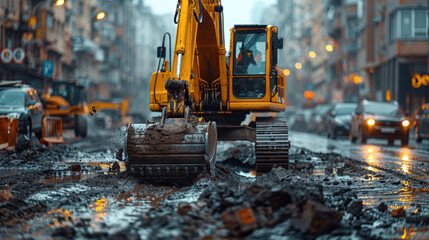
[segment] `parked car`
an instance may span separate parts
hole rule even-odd
[[[302,109],[304,110],[299,110],[290,121],[290,125],[292,130],[299,131],[307,131],[308,123],[312,110],[310,109]]]
[[[327,114],[331,106],[332,105],[319,105],[313,110],[308,123],[308,130],[311,132],[315,132],[319,134],[321,134],[326,128],[326,124]]]
[[[349,135],[351,142],[355,142],[358,138],[360,143],[364,145],[369,138],[387,139],[389,145],[393,145],[395,139],[401,139],[401,146],[407,146],[409,141],[410,121],[405,118],[399,107],[398,103],[394,101],[390,102],[380,102],[363,100],[358,105],[352,117],[350,131]]]
[[[42,103],[38,95],[36,90],[29,86],[21,84],[19,81],[4,81],[0,83],[0,115],[5,115],[9,118],[18,118],[19,120],[18,133],[27,135],[31,139],[33,131],[39,139],[42,135],[43,117],[44,115]]]
[[[334,139],[338,136],[349,136],[351,117],[357,106],[357,103],[334,103],[328,113],[327,129],[329,138],[334,138]]]
[[[427,103],[423,105],[417,111],[415,115],[414,124],[414,132],[417,143],[421,143],[423,139],[429,139],[429,103]]]

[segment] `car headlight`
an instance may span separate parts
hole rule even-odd
[[[405,121],[402,121],[402,126],[404,127],[408,127],[410,124],[411,123],[407,120],[403,120]]]
[[[10,113],[8,114],[7,115],[7,116],[9,119],[14,118],[18,118],[19,120],[20,116],[20,113]]]
[[[369,119],[366,121],[367,125],[371,126],[375,125],[375,120],[373,119]]]

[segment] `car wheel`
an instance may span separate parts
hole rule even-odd
[[[408,137],[406,138],[401,139],[401,146],[403,147],[407,147],[409,142],[409,138]]]
[[[336,130],[332,130],[332,131],[331,135],[332,139],[337,139],[337,135],[335,131]]]
[[[390,146],[394,145],[394,143],[395,139],[388,139],[388,145]]]
[[[355,143],[357,139],[355,138],[357,137],[354,137],[351,129],[350,128],[349,134],[349,138],[351,143]]]
[[[423,140],[420,135],[419,132],[418,128],[415,128],[414,131],[416,139],[417,144],[418,143],[422,143],[422,139]]]
[[[25,134],[31,141],[32,137],[32,126],[31,121],[32,120],[28,119],[26,125],[25,130]]]
[[[359,133],[359,143],[362,144],[366,144],[367,140],[367,138],[364,132],[364,129],[362,128],[360,128]]]

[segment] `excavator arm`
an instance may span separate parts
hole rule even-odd
[[[226,71],[226,65],[225,48],[223,44],[223,28],[221,22],[222,7],[219,0],[179,0],[175,18],[177,25],[177,30],[172,70],[165,68],[163,72],[157,72],[152,75],[151,82],[151,110],[162,111],[161,121],[144,124],[132,124],[128,127],[126,150],[126,165],[129,170],[149,180],[158,182],[186,180],[195,179],[200,173],[213,172],[217,145],[216,127],[215,123],[209,122],[190,116],[194,108],[200,104],[203,98],[203,88],[209,86],[214,86],[220,82],[224,89],[223,99],[227,103],[227,95],[228,81]],[[171,63],[164,63],[168,67]],[[200,86],[203,82],[207,86]]]

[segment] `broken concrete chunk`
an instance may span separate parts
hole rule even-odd
[[[406,216],[406,212],[404,208],[405,207],[401,207],[401,208],[396,209],[391,212],[391,216],[397,218],[405,218]]]
[[[339,228],[341,225],[342,213],[332,210],[318,203],[311,201],[307,201],[304,207],[302,212],[295,212],[293,220],[294,227],[298,230],[303,233],[307,233],[315,235],[320,235],[328,233],[335,229]],[[294,210],[299,211],[299,208]]]

